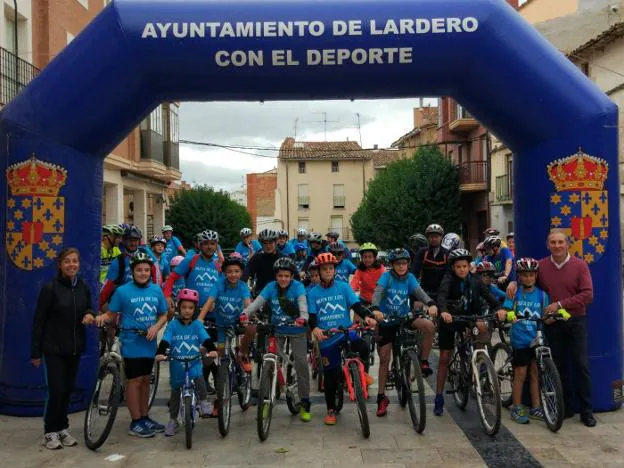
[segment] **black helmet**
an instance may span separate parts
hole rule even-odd
[[[418,250],[424,247],[428,247],[429,245],[427,238],[422,234],[418,233],[411,236],[410,236],[409,240],[410,248],[411,246],[414,250]]]
[[[489,249],[498,248],[501,246],[502,242],[501,238],[498,236],[493,235],[486,238],[483,243],[486,250]]]
[[[311,242],[316,242],[321,243],[323,240],[322,234],[319,232],[310,232],[308,235],[308,241]]]
[[[225,272],[228,266],[237,265],[242,269],[240,270],[244,270],[245,266],[245,264],[244,260],[240,254],[236,252],[235,252],[231,254],[223,261],[222,266],[222,271]]]
[[[290,271],[293,275],[297,273],[297,268],[295,262],[289,257],[279,257],[275,262],[273,266],[273,270],[277,275],[278,271],[285,270]]]
[[[340,235],[339,234],[339,233],[335,231],[331,231],[326,234],[326,237],[331,237],[335,239],[338,239]]]
[[[337,242],[333,242],[329,244],[329,246],[328,251],[334,254],[339,253],[344,254],[344,246],[340,244]]]
[[[127,227],[124,231],[123,235],[123,239],[139,239],[139,241],[142,237],[142,233],[141,229],[137,226],[133,225]]]
[[[473,259],[471,254],[468,250],[464,249],[456,249],[451,251],[448,257],[449,266],[453,266],[456,261],[462,260],[466,260],[470,263]]]
[[[410,256],[408,251],[406,249],[400,248],[396,248],[392,250],[391,250],[388,255],[388,260],[390,263],[394,263],[395,261],[402,260],[410,260]]]

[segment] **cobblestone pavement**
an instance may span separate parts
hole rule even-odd
[[[60,467],[115,468],[127,467],[230,466],[286,466],[309,467],[396,466],[463,467],[499,466],[504,468],[537,466],[556,467],[570,466],[597,467],[624,466],[624,447],[620,438],[624,432],[624,412],[597,414],[598,426],[591,429],[585,427],[576,419],[566,420],[559,434],[553,434],[542,424],[519,425],[512,422],[507,411],[503,411],[503,424],[498,435],[492,439],[483,434],[478,421],[475,402],[471,400],[465,413],[457,409],[447,396],[447,410],[442,418],[432,415],[433,390],[427,385],[428,399],[427,427],[423,435],[416,434],[411,427],[408,412],[398,406],[394,392],[390,392],[392,402],[386,418],[375,418],[374,395],[368,405],[371,433],[369,440],[361,437],[354,405],[347,402],[336,426],[326,427],[321,421],[325,413],[323,399],[317,392],[313,396],[313,420],[308,423],[300,422],[297,416],[291,416],[285,404],[281,403],[275,410],[269,440],[260,443],[256,435],[255,406],[243,414],[238,406],[233,406],[232,426],[228,437],[222,439],[218,432],[216,419],[200,420],[194,431],[194,444],[191,450],[186,450],[182,432],[171,439],[158,434],[157,438],[142,440],[129,437],[126,433],[130,421],[126,408],[121,408],[109,439],[98,452],[91,452],[82,444],[82,428],[84,413],[71,415],[71,426],[81,446],[52,452],[40,446],[42,422],[39,418],[14,418],[0,415],[0,468]],[[159,393],[150,416],[163,423],[167,422],[168,381],[163,371]]]

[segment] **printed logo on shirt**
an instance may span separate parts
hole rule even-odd
[[[186,341],[183,341],[173,348],[174,355],[180,356],[181,355],[187,355],[193,353],[199,353],[199,347],[193,344],[189,345]],[[191,337],[187,338],[190,340],[193,339],[196,341],[199,339],[197,335],[194,335],[191,339]],[[175,335],[174,340],[175,342],[181,338]]]

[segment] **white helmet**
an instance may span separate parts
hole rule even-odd
[[[307,236],[307,230],[304,228],[301,227],[297,229],[297,236]]]
[[[252,230],[249,228],[242,228],[240,232],[240,237],[243,238],[252,235]]]
[[[278,236],[278,232],[272,229],[263,229],[258,235],[258,239],[260,242],[267,241],[273,241],[277,240]]]

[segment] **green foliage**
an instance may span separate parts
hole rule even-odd
[[[359,243],[372,242],[385,249],[405,246],[410,235],[424,231],[427,225],[433,223],[441,224],[447,232],[458,232],[460,225],[460,199],[458,169],[434,146],[420,147],[413,158],[401,160],[392,163],[370,183],[368,190],[361,204],[350,220],[354,236]]]
[[[185,246],[191,246],[193,235],[206,229],[210,229],[218,232],[220,237],[220,243],[223,248],[233,248],[239,241],[239,231],[244,227],[251,227],[251,218],[246,208],[231,200],[226,192],[216,191],[210,186],[199,186],[192,189],[178,192],[170,204],[166,218],[166,223],[173,226],[175,235],[179,237]]]

